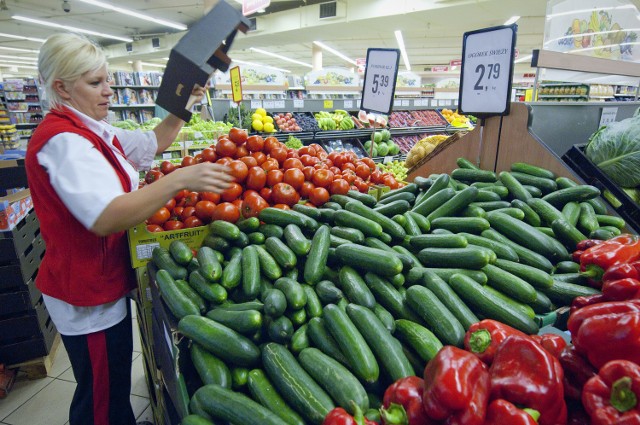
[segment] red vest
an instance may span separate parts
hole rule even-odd
[[[84,227],[68,210],[51,185],[47,171],[38,162],[37,153],[55,135],[65,132],[78,134],[91,142],[95,147],[108,161],[117,173],[123,188],[127,192],[131,191],[130,177],[120,163],[111,148],[97,135],[87,128],[75,114],[68,110],[61,112],[52,110],[38,126],[28,144],[25,161],[28,181],[36,214],[40,222],[41,232],[46,247],[46,251],[36,278],[36,285],[42,293],[77,306],[93,306],[112,302],[122,297],[135,287],[135,277],[129,261],[129,252],[126,232],[122,231],[105,237],[100,237]],[[114,145],[122,152],[121,144],[114,137]]]

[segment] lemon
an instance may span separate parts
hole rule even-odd
[[[255,112],[255,113],[260,115],[262,117],[266,116],[266,110],[263,108],[257,108]]]
[[[274,121],[272,117],[268,115],[262,118],[263,123],[273,123]]]
[[[255,120],[262,121],[262,115],[261,115],[257,113],[253,113],[251,117],[252,121],[257,121]]]
[[[253,120],[252,124],[252,128],[257,131],[262,131],[263,129],[263,124],[261,120]]]
[[[265,132],[269,133],[274,132],[274,126],[272,123],[268,122],[264,124],[263,128]]]

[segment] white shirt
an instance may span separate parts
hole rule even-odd
[[[51,138],[37,154],[38,162],[47,170],[52,186],[62,201],[74,217],[88,229],[92,227],[97,219],[113,199],[125,193],[116,172],[105,157],[96,149],[90,141],[74,133],[61,133]],[[97,121],[68,106],[86,126],[110,146],[130,178],[131,190],[138,189],[139,171],[150,168],[157,149],[157,140],[154,131],[128,130],[116,128],[105,122]],[[91,333],[106,329],[120,322],[126,315],[126,298],[122,298],[112,303],[88,307],[79,307],[43,294],[43,298],[52,320],[61,334],[70,336]],[[117,137],[128,159],[128,161],[113,144],[113,136]]]

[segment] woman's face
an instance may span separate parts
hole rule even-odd
[[[73,84],[67,92],[71,98],[67,100],[71,106],[88,116],[96,120],[104,120],[107,116],[110,103],[110,99],[114,92],[108,84],[108,74],[106,65],[95,71],[90,71],[84,74],[77,80]]]

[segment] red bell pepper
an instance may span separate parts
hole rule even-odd
[[[581,296],[574,298],[571,304],[570,309],[570,315],[576,311],[586,306],[603,302],[607,301],[604,296],[605,295],[599,294],[587,296]]]
[[[422,400],[424,387],[424,380],[416,376],[410,376],[399,379],[388,387],[385,392],[383,398],[383,409],[380,410],[384,425],[429,425],[434,423],[425,413]],[[402,409],[394,409],[393,406],[399,405],[403,407],[402,412],[398,411]]]
[[[635,266],[631,263],[619,263],[607,269],[604,273],[602,279],[603,282],[614,280],[623,279],[627,278],[640,279],[640,274]]]
[[[611,280],[604,280],[602,287],[602,294],[604,298],[610,301],[623,301],[635,299],[640,299],[640,280],[633,278],[621,278],[623,279]],[[624,265],[631,266],[626,264]]]
[[[567,410],[564,398],[563,383],[563,370],[558,360],[552,355],[529,337],[513,335],[507,338],[500,346],[497,351],[490,369],[491,383],[491,399],[504,399],[514,404],[538,411],[540,415],[538,421],[540,425],[555,425],[566,424],[567,418]]]
[[[584,407],[591,418],[591,425],[607,425],[611,424],[630,425],[640,424],[640,365],[624,360],[614,360],[604,365],[596,376],[592,378],[585,384],[582,397]]]
[[[574,345],[567,345],[561,352],[558,358],[563,369],[564,375],[564,390],[565,398],[580,401],[581,399],[582,389],[584,385],[589,379],[597,374],[597,370],[592,366],[586,358],[577,352]]]
[[[580,256],[580,270],[582,274],[589,278],[590,284],[596,287],[600,286],[602,277],[606,270],[615,265],[634,261],[640,258],[640,239],[637,235],[622,234],[586,249]]]
[[[509,425],[537,425],[537,419],[540,417],[539,412],[528,409],[521,409],[508,401],[501,399],[497,399],[490,403],[487,409],[486,425],[508,424]]]
[[[530,336],[533,340],[539,344],[551,354],[555,357],[559,358],[561,352],[567,345],[567,343],[563,337],[557,334],[547,333],[548,334],[536,335],[532,335]]]
[[[464,348],[477,356],[489,366],[492,361],[496,351],[501,343],[510,335],[518,335],[525,336],[524,333],[510,326],[496,320],[489,319],[485,319],[471,325],[465,334],[464,343]]]
[[[355,413],[352,417],[343,407],[337,407],[331,410],[324,418],[322,425],[379,425],[378,423],[365,418],[361,409],[354,403],[352,403]]]
[[[453,346],[444,346],[427,365],[424,372],[424,381],[423,404],[425,411],[430,418],[437,420],[446,420],[446,425],[484,425],[489,396],[490,380],[487,366],[477,357],[473,354]]]
[[[603,240],[595,239],[584,239],[586,240],[579,241],[576,245],[576,250],[581,250],[583,251],[594,246],[599,244],[603,242]]]
[[[573,262],[580,263],[580,259],[582,255],[585,252],[582,250],[577,250],[572,253],[572,258],[571,258]]]

